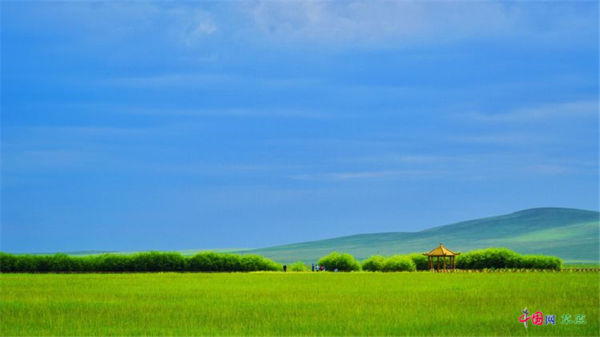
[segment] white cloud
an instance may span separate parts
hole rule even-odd
[[[167,73],[145,76],[135,76],[108,78],[100,81],[100,84],[128,87],[179,87],[210,86],[212,87],[221,85],[226,86],[238,85],[243,86],[259,86],[275,88],[288,87],[307,87],[326,84],[322,79],[297,77],[299,78],[275,78],[251,76],[245,76],[222,73]]]
[[[9,160],[4,159],[4,170],[7,172],[18,172],[35,169],[62,169],[71,168],[73,169],[91,167],[95,165],[99,165],[103,162],[108,159],[106,155],[100,152],[87,150],[71,149],[32,149],[30,150],[7,152],[4,157],[9,157]]]
[[[499,1],[372,1],[271,1],[267,0],[249,3],[247,10],[254,23],[267,38],[282,41],[321,42],[329,45],[339,43],[361,45],[407,43],[421,43],[432,39],[438,42],[451,41],[469,37],[503,35],[509,33],[522,37],[532,34],[538,36],[559,33],[570,30],[571,25],[565,24],[573,21],[576,27],[593,30],[593,16],[569,15],[566,10],[560,11],[543,4],[544,13],[552,18],[550,25],[546,24],[544,30],[530,23],[538,8],[532,4],[506,3]]]
[[[116,1],[94,2],[79,1],[59,2],[28,2],[25,16],[21,20],[16,19],[10,28],[36,34],[51,34],[55,36],[67,36],[77,38],[77,45],[86,44],[95,46],[118,45],[122,48],[127,45],[139,46],[143,42],[151,41],[157,44],[173,43],[167,47],[177,46],[188,47],[199,43],[204,37],[210,36],[219,30],[211,12],[204,9],[203,6],[179,4],[170,4],[158,2],[124,2]]]
[[[450,42],[466,38],[511,36],[519,41],[539,41],[559,47],[580,41],[590,43],[597,40],[597,6],[592,2],[565,3],[546,1],[532,2],[478,1],[283,1],[262,0],[243,2],[222,2],[217,5],[208,5],[204,2],[69,2],[65,3],[49,2],[29,2],[26,16],[13,19],[13,29],[57,36],[73,36],[78,38],[78,42],[106,48],[110,46],[140,46],[139,41],[168,48],[183,47],[195,51],[204,45],[205,38],[220,33],[219,38],[241,41],[253,41],[265,39],[276,42],[309,43],[338,46],[396,46],[407,43]],[[74,42],[68,38],[69,45]]]
[[[177,40],[186,46],[192,46],[196,44],[204,38],[216,32],[218,28],[211,15],[209,12],[200,9],[192,8],[178,8],[167,11],[166,15],[169,20],[167,27],[171,29],[171,35]]]
[[[290,118],[313,119],[324,119],[333,118],[333,114],[321,111],[305,109],[275,108],[196,108],[172,108],[168,107],[162,108],[138,106],[114,106],[110,107],[102,108],[103,111],[117,111],[128,114],[137,115],[159,116],[172,117],[178,116],[181,117],[229,117],[252,118]]]
[[[539,106],[520,108],[507,112],[494,114],[486,113],[475,113],[467,114],[467,118],[483,122],[490,122],[494,123],[535,121],[564,118],[593,117],[598,118],[598,101],[594,100],[585,100],[583,101],[578,101],[549,104]]]
[[[519,145],[535,143],[537,144],[550,142],[551,140],[542,136],[529,133],[513,132],[500,132],[492,133],[488,132],[484,134],[470,134],[472,135],[459,134],[448,137],[448,140],[459,143],[472,144],[481,144],[504,145]]]
[[[101,84],[128,87],[171,87],[184,86],[215,85],[240,81],[237,77],[223,74],[212,74],[208,73],[198,74],[192,74],[175,73],[171,74],[163,74],[147,76],[135,76],[111,78],[101,81]]]
[[[560,165],[544,164],[540,164],[538,165],[534,165],[526,167],[526,169],[535,173],[547,175],[556,175],[568,173],[571,171],[568,167]]]
[[[350,162],[357,162],[380,163],[389,163],[412,164],[428,164],[441,162],[446,160],[449,158],[446,156],[434,155],[412,154],[403,154],[385,153],[387,154],[374,155],[352,158],[348,158],[343,161]]]
[[[137,137],[146,135],[160,129],[154,128],[128,127],[83,126],[12,126],[11,130],[27,137],[25,138],[48,137],[52,137],[55,141],[60,138],[67,139],[71,137],[106,138],[121,137]]]
[[[383,170],[361,171],[342,171],[338,172],[298,174],[289,176],[289,178],[296,180],[317,181],[342,181],[355,180],[378,179],[391,179],[414,178],[422,177],[425,178],[435,178],[443,176],[446,172],[439,170],[431,170],[416,169],[412,170]]]

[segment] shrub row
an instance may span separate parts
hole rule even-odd
[[[16,255],[4,253],[0,253],[0,272],[6,273],[13,272],[39,273],[50,272],[177,272],[188,271],[217,272],[277,271],[281,269],[281,265],[273,261],[257,255],[242,255],[208,252],[202,252],[190,257],[185,257],[179,253],[159,252],[147,252],[128,255],[116,254],[104,254],[81,257],[71,256],[65,254],[45,255]]]
[[[351,254],[334,252],[318,260],[318,265],[323,265],[328,271],[332,271],[336,269],[339,271],[356,271],[360,270],[371,271],[383,271],[387,272],[400,271],[428,270],[428,265],[427,258],[421,254],[401,255],[397,255],[389,257],[385,257],[377,255],[371,257],[362,262],[362,266]]]
[[[416,265],[414,261],[408,256],[395,255],[390,257],[385,257],[377,255],[369,258],[364,261],[363,260],[362,269],[366,271],[381,271],[386,272],[409,271],[416,271]]]
[[[41,273],[48,272],[180,272],[186,271],[215,272],[281,271],[281,265],[269,259],[256,255],[240,255],[223,253],[203,252],[190,257],[185,257],[179,253],[159,252],[147,252],[129,255],[115,254],[106,254],[77,257],[64,254],[46,255],[17,255],[0,253],[0,272],[6,273],[13,272]],[[484,269],[538,269],[561,270],[562,260],[554,256],[522,255],[504,248],[490,248],[468,252],[456,257],[456,268],[477,270]],[[409,255],[396,255],[389,257],[373,256],[362,262],[362,270],[387,272],[402,271],[428,270],[427,257],[421,254],[411,254]],[[357,271],[361,269],[361,265],[351,254],[334,252],[319,259],[318,264],[323,266],[329,271]],[[299,261],[288,266],[288,271],[305,271],[309,269],[303,262]]]
[[[560,270],[563,263],[561,259],[553,256],[531,255],[522,255],[505,248],[487,248],[489,249],[475,250],[456,256],[456,269],[471,269],[475,270],[486,269],[541,269]],[[396,255],[391,257],[373,256],[365,260],[362,264],[362,269],[366,271],[398,271],[427,270],[429,269],[427,257],[421,254],[416,253],[408,255]]]
[[[339,271],[356,271],[360,270],[360,263],[352,255],[345,253],[332,252],[328,255],[319,259],[318,261],[318,265],[323,266],[329,271],[333,271],[337,269]]]
[[[527,269],[548,269],[561,270],[563,263],[561,259],[553,256],[533,255],[522,255],[505,248],[487,248],[489,249],[475,250],[459,255],[456,259],[456,268],[461,269],[504,269],[508,268]]]

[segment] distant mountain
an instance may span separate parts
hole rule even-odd
[[[526,254],[545,254],[558,256],[567,262],[599,262],[599,243],[600,213],[595,211],[563,208],[535,208],[504,215],[466,221],[415,232],[398,232],[363,234],[257,249],[235,251],[241,253],[253,253],[262,255],[283,263],[301,260],[307,263],[317,262],[318,258],[333,251],[348,252],[361,260],[375,254],[388,255],[428,251],[441,242],[447,247],[456,251],[466,251],[474,249],[493,247],[505,247]]]

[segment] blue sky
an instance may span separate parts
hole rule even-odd
[[[598,6],[596,1],[548,2],[353,2],[50,2],[2,2],[2,251],[33,252],[88,250],[173,250],[195,248],[258,247],[368,232],[413,231],[453,222],[548,205],[598,210]]]

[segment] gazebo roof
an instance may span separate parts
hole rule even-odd
[[[461,253],[456,253],[446,248],[441,242],[438,247],[435,248],[427,253],[422,254],[428,256],[455,256],[460,254]]]

